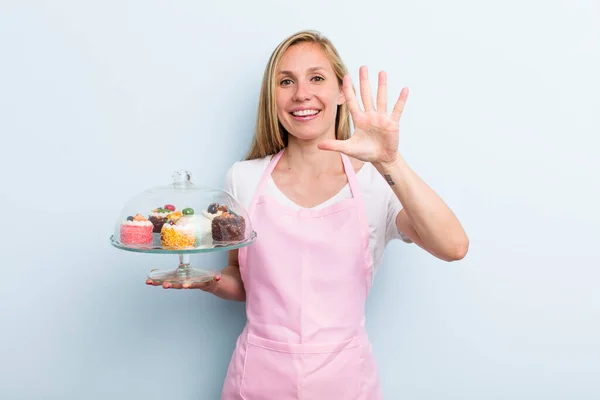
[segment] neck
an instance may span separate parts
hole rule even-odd
[[[283,163],[282,167],[296,173],[317,176],[325,172],[337,171],[343,169],[340,153],[331,151],[327,151],[318,149],[317,144],[324,139],[310,141],[300,140],[290,135],[288,141],[288,145],[285,150],[284,155],[282,159]]]

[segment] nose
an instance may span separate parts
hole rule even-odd
[[[309,100],[312,96],[309,85],[305,83],[297,83],[293,98],[294,101],[302,101]]]

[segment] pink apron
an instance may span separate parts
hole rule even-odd
[[[318,210],[310,209],[295,210],[282,205],[263,192],[272,172],[283,154],[283,149],[272,160],[263,174],[256,193],[248,209],[252,224],[258,235],[257,243],[239,250],[240,271],[246,290],[247,323],[239,338],[228,369],[221,400],[382,400],[377,369],[365,328],[364,308],[371,282],[372,264],[366,215],[355,172],[349,159],[342,154],[343,163],[353,197]]]

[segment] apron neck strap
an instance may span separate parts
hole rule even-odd
[[[254,196],[249,206],[248,211],[249,213],[252,212],[255,206],[258,199],[262,193],[271,174],[283,154],[284,148],[277,153],[273,156],[267,167],[262,175],[261,180],[260,180]]]
[[[340,153],[342,159],[344,170],[346,174],[352,195],[355,199],[362,203],[362,197],[354,168],[348,156],[342,153]],[[274,155],[269,163],[262,176],[251,204],[248,210],[253,209],[258,198],[263,191],[272,173],[282,156],[285,150],[285,148]]]
[[[344,169],[348,180],[350,189],[354,198],[360,201],[362,200],[362,196],[360,190],[356,174],[353,166],[348,156],[342,153],[341,152],[341,156],[343,163]]]

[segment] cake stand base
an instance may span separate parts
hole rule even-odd
[[[176,269],[164,271],[165,270],[153,270],[148,274],[148,278],[159,284],[165,283],[178,284],[197,283],[211,281],[219,273],[213,270],[194,268],[190,267],[189,254],[179,254],[180,264]]]

